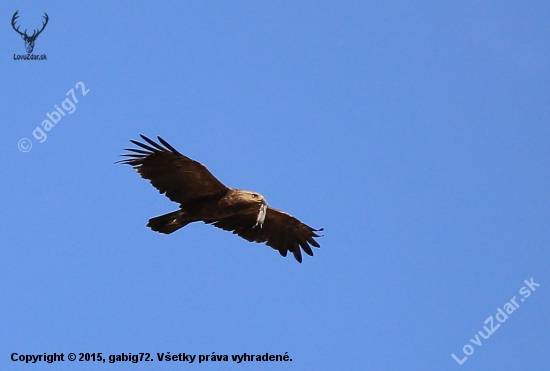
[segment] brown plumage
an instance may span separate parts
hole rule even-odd
[[[146,137],[141,135],[146,144],[134,140],[130,141],[143,149],[124,149],[133,153],[121,155],[129,158],[117,162],[132,165],[142,177],[149,180],[159,193],[164,194],[172,201],[180,204],[179,210],[150,219],[147,225],[154,231],[169,234],[190,223],[200,221],[234,233],[251,242],[265,243],[277,251],[284,257],[291,251],[298,262],[302,262],[301,248],[307,255],[314,256],[311,246],[320,247],[313,237],[321,237],[314,232],[322,231],[311,228],[285,212],[269,207],[263,196],[255,192],[240,190],[227,187],[212,175],[204,165],[183,155],[160,137],[157,137],[161,145]]]

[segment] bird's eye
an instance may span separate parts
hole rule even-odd
[[[253,199],[254,198],[255,198],[259,197],[255,194],[252,194]]]

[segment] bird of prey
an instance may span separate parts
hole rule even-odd
[[[159,192],[180,205],[179,210],[149,219],[147,226],[160,233],[169,234],[191,223],[200,221],[234,233],[251,242],[265,243],[279,252],[281,256],[286,257],[288,252],[292,253],[298,262],[302,262],[301,248],[308,255],[313,256],[312,246],[321,247],[314,239],[322,229],[314,229],[285,212],[270,207],[263,196],[256,192],[236,189],[228,187],[215,178],[204,165],[182,154],[160,137],[157,137],[160,144],[140,134],[145,143],[134,140],[130,142],[142,148],[124,149],[130,152],[122,155],[129,158],[116,162],[131,165],[144,179],[148,179]]]

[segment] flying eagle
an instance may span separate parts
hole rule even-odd
[[[148,179],[154,187],[172,201],[180,204],[179,210],[150,219],[147,226],[160,233],[169,234],[191,223],[200,221],[234,233],[251,242],[265,243],[277,251],[285,258],[290,251],[298,262],[302,262],[301,248],[307,255],[314,256],[311,246],[320,247],[313,237],[321,237],[315,233],[324,229],[314,229],[285,212],[269,207],[264,197],[256,192],[235,189],[227,187],[214,177],[204,165],[180,153],[160,137],[157,137],[162,146],[143,135],[139,135],[147,144],[132,140],[130,141],[143,149],[124,149],[133,153],[122,154],[129,158],[116,162],[131,165],[144,179]]]

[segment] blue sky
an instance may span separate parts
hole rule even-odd
[[[0,4],[1,170],[0,346],[1,370],[159,369],[246,370],[544,370],[549,363],[549,190],[550,5],[542,0],[525,3],[495,1],[425,2],[311,2],[85,2],[4,1]],[[138,135],[161,136],[184,154],[203,163],[227,186],[261,192],[272,206],[286,211],[313,227],[326,229],[314,257],[305,256],[302,265],[263,245],[248,242],[232,234],[204,224],[192,224],[171,235],[161,235],[146,228],[147,219],[178,208],[127,166],[113,164]],[[82,362],[25,365],[10,359],[12,353],[36,355],[46,353],[152,353],[154,362],[102,364]],[[288,354],[293,362],[207,362],[190,364],[158,362],[156,353],[201,355]],[[46,11],[50,21],[35,42],[34,54],[48,56],[46,61],[14,61],[14,55],[26,54],[24,44],[9,22],[18,9],[20,30],[38,28]],[[32,133],[58,106],[65,113],[41,143]],[[487,339],[475,338],[490,316],[500,327]],[[496,315],[514,297],[519,306],[500,324]],[[519,292],[531,278],[540,285],[527,297]],[[72,88],[79,102],[62,106]]]

